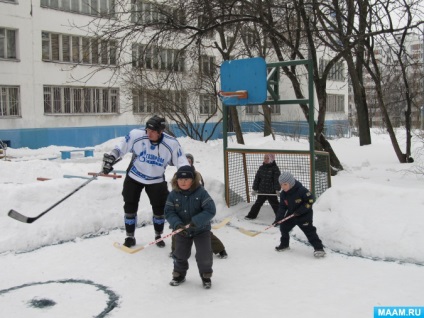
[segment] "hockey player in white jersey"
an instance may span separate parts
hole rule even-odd
[[[125,178],[122,192],[124,203],[124,218],[126,233],[126,237],[123,245],[130,247],[136,245],[136,240],[134,235],[137,223],[137,214],[141,193],[144,188],[147,193],[153,211],[153,222],[155,233],[155,240],[160,238],[164,228],[164,209],[167,197],[169,193],[167,183],[165,179],[165,170],[168,165],[174,165],[178,168],[189,164],[177,139],[164,132],[166,126],[164,118],[155,115],[148,120],[144,129],[135,129],[130,131],[123,141],[116,145],[109,154],[105,153],[103,160],[103,173],[108,174],[113,170],[113,165],[117,159],[123,157],[126,153],[131,152],[133,156]],[[165,247],[164,240],[157,243],[157,247]]]

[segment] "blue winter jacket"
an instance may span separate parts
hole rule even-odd
[[[182,190],[177,187],[176,175],[171,181],[173,189],[167,199],[164,212],[166,220],[170,223],[171,228],[175,230],[177,226],[181,224],[186,225],[192,223],[187,232],[193,236],[212,229],[210,222],[216,213],[216,207],[214,202],[206,190],[200,184],[200,174],[196,173],[196,177],[192,186],[189,190]]]
[[[280,199],[280,203],[278,212],[275,220],[280,220],[296,212],[299,215],[303,215],[313,212],[312,206],[315,201],[313,194],[298,181],[296,180],[294,186],[287,192],[281,190]]]

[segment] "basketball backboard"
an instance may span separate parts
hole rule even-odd
[[[247,98],[239,98],[235,96],[231,97],[227,96],[221,97],[223,104],[228,106],[243,105],[254,105],[263,103],[267,98],[267,66],[265,60],[259,56],[254,58],[224,61],[221,66],[221,89],[222,95],[229,92],[247,91]]]

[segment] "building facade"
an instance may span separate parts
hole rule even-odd
[[[110,139],[125,135],[129,130],[144,124],[145,118],[155,112],[149,100],[133,91],[124,88],[124,84],[116,75],[120,57],[125,56],[119,52],[119,44],[112,38],[107,40],[98,38],[90,33],[89,27],[94,18],[101,20],[103,16],[111,16],[115,13],[114,0],[0,0],[0,139],[12,147],[22,147],[37,148],[52,145],[80,147],[97,145]],[[347,72],[343,63],[339,63],[329,79],[328,86],[327,123],[346,123],[348,107],[347,92]],[[273,105],[272,110],[273,122],[283,122],[295,125],[306,120],[297,105]],[[263,120],[259,106],[238,107],[240,119],[251,132]],[[184,102],[188,99],[194,100],[200,114],[207,114],[213,106],[214,102],[209,95],[200,93],[186,98],[183,93],[173,97],[174,101]],[[206,71],[219,63],[217,53],[203,56],[199,67]],[[281,98],[291,99],[288,81],[282,80],[283,85],[280,89]],[[138,49],[141,44],[133,43],[132,50],[125,55],[131,57],[133,66],[139,66],[134,58]],[[152,59],[151,69],[166,68],[167,64],[155,64]],[[179,67],[182,73],[189,71],[183,65],[191,61],[182,61]],[[172,56],[172,50],[168,49],[162,52],[165,61],[167,56]],[[214,138],[222,137],[222,129],[218,128],[214,133]],[[211,120],[211,126],[221,118],[217,116]],[[324,53],[320,62],[324,67],[326,62]],[[176,135],[184,135],[177,131]]]

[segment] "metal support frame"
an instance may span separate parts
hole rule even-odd
[[[308,104],[309,108],[309,128],[310,162],[311,172],[310,170],[311,180],[311,192],[315,194],[315,147],[314,130],[315,126],[314,115],[314,93],[313,70],[313,61],[309,58],[304,60],[297,60],[267,63],[267,68],[269,71],[267,79],[267,89],[273,100],[265,101],[260,105],[271,105]],[[306,65],[308,72],[308,98],[302,99],[297,99],[283,100],[279,99],[279,82],[280,78],[279,75],[281,67],[290,66],[294,66],[296,65]],[[238,107],[236,106],[227,106],[223,105],[223,132],[224,162],[225,160],[225,152],[228,148],[227,132],[228,128],[228,111],[227,107]],[[227,165],[224,166],[225,179],[228,174]],[[225,183],[226,191],[228,186],[228,182]]]

